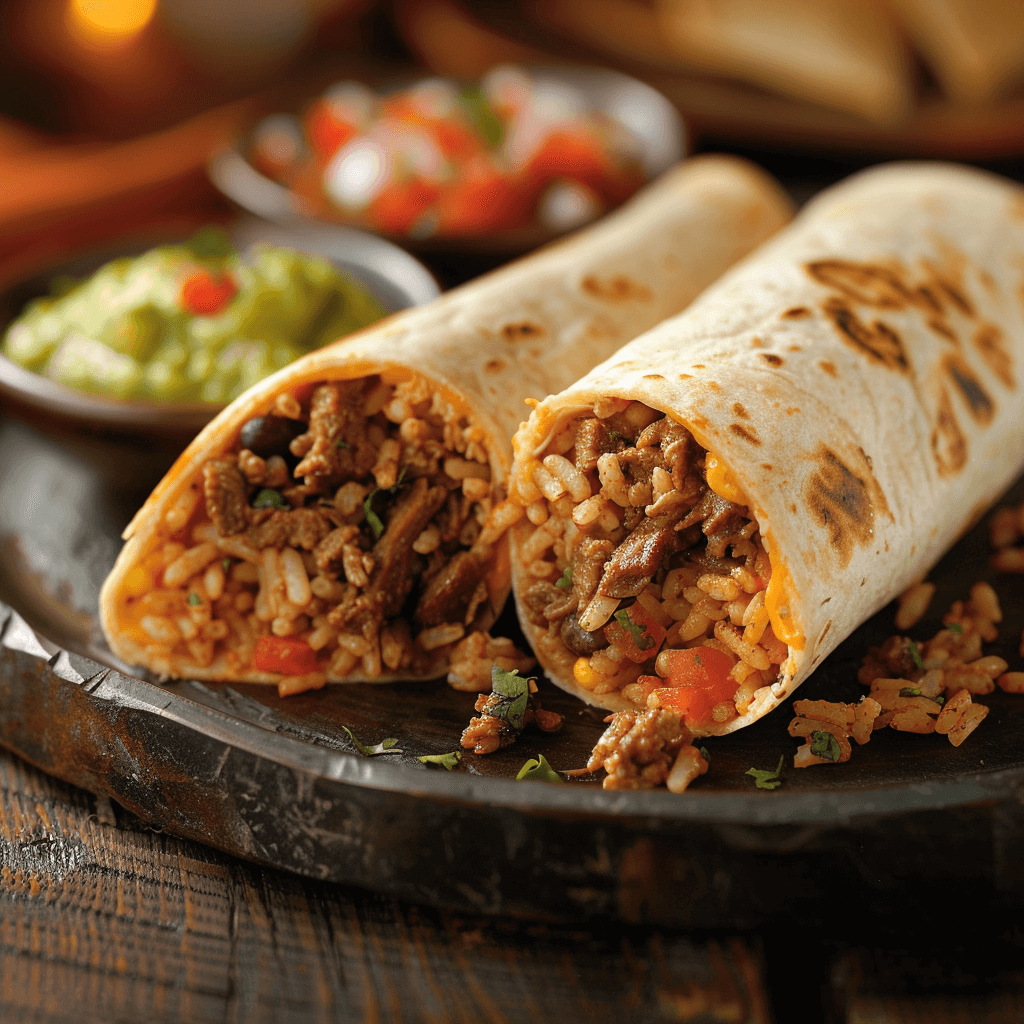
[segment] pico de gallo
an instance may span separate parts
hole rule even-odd
[[[51,282],[51,294],[32,301],[7,331],[1,351],[18,364],[72,387],[124,399],[228,402],[259,380],[306,353],[380,319],[386,312],[361,282],[347,276],[324,258],[260,244],[241,254],[219,229],[206,229],[184,244],[154,248],[139,257],[111,260],[82,283],[64,277]]]
[[[644,183],[640,140],[620,123],[592,107],[585,92],[567,84],[536,80],[520,68],[505,66],[494,69],[477,84],[465,86],[441,79],[426,79],[402,91],[379,95],[360,82],[339,82],[312,102],[300,118],[277,114],[260,122],[253,135],[250,157],[259,170],[291,188],[321,214],[355,223],[382,233],[416,239],[480,236],[537,225],[553,232],[575,228],[624,201]]]

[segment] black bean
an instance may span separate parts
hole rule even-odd
[[[241,428],[239,438],[240,447],[251,451],[258,456],[266,458],[272,455],[287,455],[289,451],[289,444],[296,437],[305,432],[307,428],[304,422],[280,416],[269,415],[248,420]]]
[[[563,620],[560,630],[561,639],[568,649],[578,656],[588,656],[609,645],[602,629],[591,632],[582,629],[578,623],[578,612],[573,612]]]

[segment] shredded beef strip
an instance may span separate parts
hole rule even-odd
[[[675,528],[679,516],[664,516],[657,519],[647,518],[622,541],[605,563],[598,592],[601,596],[621,599],[636,596],[641,593],[666,559],[681,548],[682,540]]]
[[[414,615],[416,621],[426,627],[448,622],[459,622],[463,619],[476,589],[486,572],[488,563],[471,551],[460,551],[442,565],[440,569],[428,582],[419,600]]]
[[[209,518],[221,536],[229,536],[243,532],[249,524],[248,485],[237,464],[237,457],[211,459],[203,468],[205,506]]]
[[[334,524],[321,510],[315,507],[287,510],[277,509],[270,512],[269,516],[261,516],[261,510],[255,510],[254,519],[259,518],[247,531],[247,539],[258,550],[268,547],[282,548],[286,547],[301,548],[312,552],[331,531]]]
[[[422,476],[404,491],[391,510],[385,530],[372,549],[376,564],[368,584],[363,593],[347,608],[335,610],[342,613],[334,624],[359,626],[365,635],[371,630],[378,631],[383,620],[398,616],[418,574],[412,570],[419,559],[411,546],[443,504],[448,493],[444,486],[431,487]]]

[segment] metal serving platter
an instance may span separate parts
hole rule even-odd
[[[455,772],[420,764],[417,756],[455,750],[475,699],[443,683],[338,686],[281,700],[273,688],[178,681],[162,685],[115,664],[97,629],[97,592],[120,547],[119,533],[145,493],[32,427],[8,417],[0,429],[0,743],[49,773],[118,801],[152,827],[194,839],[260,863],[438,905],[558,919],[592,915],[687,926],[750,926],[787,916],[798,891],[806,913],[832,915],[839,892],[845,916],[935,897],[936,887],[950,885],[975,909],[1016,899],[1024,890],[1024,698],[996,692],[985,699],[992,713],[960,749],[941,737],[879,732],[844,765],[794,770],[787,707],[734,736],[707,741],[712,769],[685,793],[604,791],[593,777],[555,785],[514,780],[525,760],[542,753],[555,769],[581,768],[603,727],[601,715],[542,682],[543,705],[565,716],[559,734],[525,731],[516,745],[486,757],[467,753]],[[1019,668],[1024,608],[1024,579],[991,574],[983,522],[960,542],[931,575],[940,590],[916,637],[932,635],[945,609],[980,577],[993,581],[1007,611],[999,642],[985,647]],[[863,692],[854,679],[863,650],[893,633],[891,607],[864,625],[829,658],[798,696],[854,700]],[[774,791],[757,790],[747,768],[774,768],[784,754],[783,784]],[[343,725],[367,745],[394,736],[402,753],[361,756]],[[509,613],[497,627],[522,640]],[[1021,501],[1024,482],[1008,496]]]

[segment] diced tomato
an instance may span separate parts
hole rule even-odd
[[[373,227],[385,233],[397,235],[406,234],[427,211],[441,192],[437,186],[416,178],[411,178],[405,181],[393,180],[374,198],[367,209],[366,215],[369,222]]]
[[[604,633],[610,644],[620,649],[630,660],[639,663],[649,660],[656,655],[666,635],[666,631],[638,601],[624,611],[626,615],[635,628],[627,628],[614,617],[604,629]]]
[[[520,189],[517,182],[499,170],[486,157],[480,156],[469,160],[456,180],[442,191],[436,206],[437,222],[437,235],[446,237],[478,235],[493,231],[508,230],[529,224],[531,219],[531,198]]]
[[[301,675],[314,671],[317,666],[317,654],[306,642],[294,638],[263,635],[258,638],[252,661],[252,667],[260,671],[281,673],[285,675]]]
[[[232,300],[238,289],[233,279],[227,274],[217,276],[205,270],[197,270],[183,281],[179,297],[179,304],[184,310],[200,315],[213,315],[224,309]]]
[[[659,657],[659,670],[666,672],[665,681],[668,685],[656,690],[660,705],[681,714],[689,724],[703,724],[710,720],[714,705],[733,699],[738,684],[730,675],[734,661],[718,648],[702,647],[665,651]]]
[[[329,104],[321,101],[314,104],[307,113],[305,124],[310,146],[316,155],[325,160],[329,158],[358,133],[357,127],[337,117]]]
[[[481,138],[466,124],[455,118],[444,118],[430,124],[430,130],[445,156],[458,162],[468,161],[482,152],[484,147]]]
[[[608,157],[597,134],[582,127],[559,127],[550,132],[530,160],[528,170],[531,176],[544,181],[559,178],[577,179],[597,188],[608,170]]]

